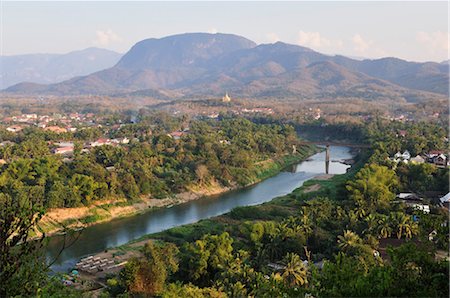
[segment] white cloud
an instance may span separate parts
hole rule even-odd
[[[387,52],[383,49],[376,45],[374,41],[363,37],[359,34],[354,34],[351,40],[353,44],[353,49],[356,53],[358,55],[364,55],[364,56],[377,58],[381,57],[388,56]]]
[[[450,34],[447,32],[437,31],[431,32],[419,31],[416,35],[416,40],[427,48],[430,53],[435,54],[439,53],[444,52],[448,54],[450,47]]]
[[[266,33],[266,38],[268,42],[273,43],[280,41],[280,39],[277,34],[276,34],[272,32],[267,34]]]
[[[360,34],[356,34],[352,37],[352,41],[354,45],[354,50],[360,53],[364,53],[372,47],[373,41],[369,40],[365,40]]]
[[[217,28],[213,27],[211,28],[210,28],[206,31],[209,33],[214,34],[218,33],[218,32]]]
[[[110,29],[106,29],[108,30],[97,30],[96,33],[96,38],[93,43],[96,45],[101,46],[107,46],[111,44],[111,43],[120,42],[122,41],[122,38],[121,38],[115,33]]]
[[[338,52],[343,50],[344,47],[344,43],[342,39],[331,39],[322,35],[318,32],[307,32],[300,30],[298,34],[298,45],[309,47],[322,52],[330,54],[334,54]]]
[[[299,31],[299,34],[298,43],[303,46],[315,48],[317,49],[320,48],[328,47],[332,45],[332,43],[329,39],[322,37],[320,33],[318,32],[311,32]]]

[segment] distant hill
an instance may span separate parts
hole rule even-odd
[[[420,63],[410,62],[395,58],[357,60],[342,56],[328,56],[304,47],[279,42],[272,44],[257,44],[243,37],[227,34],[187,33],[156,39],[147,39],[137,43],[113,67],[84,76],[76,77],[60,83],[48,85],[20,84],[8,88],[6,92],[31,93],[35,92],[57,94],[146,94],[163,99],[200,95],[220,95],[227,91],[244,96],[316,98],[322,96],[357,97],[369,99],[386,98],[401,98],[407,100],[414,100],[422,96],[433,97],[448,94],[448,65],[441,63]]]
[[[65,54],[33,54],[9,56],[0,56],[0,64],[1,68],[0,77],[0,89],[6,88],[15,84],[22,82],[48,84],[60,82],[77,76],[86,75],[115,65],[122,55],[113,51],[97,48],[88,48],[80,51],[75,51]]]
[[[355,62],[354,60],[341,56],[335,58],[335,61],[347,68],[365,73],[371,76],[387,80],[404,87],[443,94],[449,94],[449,88],[448,84],[449,76],[448,67],[444,64],[432,62],[420,63],[406,61],[396,58],[385,58],[373,60],[364,60]]]

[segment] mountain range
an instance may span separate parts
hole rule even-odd
[[[355,97],[368,99],[389,98],[399,98],[409,101],[414,101],[426,97],[442,97],[449,93],[449,63],[428,62],[424,63],[410,62],[396,58],[368,59],[358,60],[339,55],[333,56],[322,54],[305,47],[278,42],[271,44],[257,44],[243,37],[230,34],[187,33],[157,39],[151,38],[136,43],[114,66],[87,75],[75,77],[59,83],[46,85],[27,82],[19,83],[3,91],[15,93],[32,93],[66,95],[91,94],[148,94],[153,97],[163,97],[217,96],[228,92],[240,97],[312,98],[335,97]]]
[[[122,55],[116,52],[104,49],[96,48],[89,48],[64,54],[35,54],[4,56],[0,56],[0,65],[1,69],[0,76],[0,89],[6,88],[21,82],[29,82],[45,84],[57,83],[77,76],[87,75],[100,70],[105,69],[114,65],[118,62]]]

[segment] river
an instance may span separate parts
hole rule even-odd
[[[73,267],[80,258],[87,255],[99,252],[107,248],[121,245],[147,234],[158,232],[177,226],[196,222],[203,219],[212,217],[226,213],[239,206],[257,205],[271,200],[276,197],[288,194],[308,180],[320,174],[325,174],[325,152],[321,152],[312,156],[307,160],[291,167],[270,178],[252,186],[220,195],[201,199],[174,206],[170,208],[164,208],[128,217],[94,225],[83,230],[75,242],[70,237],[66,237],[66,243],[74,242],[69,247],[65,248],[59,257],[52,265],[52,270],[58,272],[65,272]],[[329,174],[344,174],[349,166],[338,161],[353,158],[349,148],[333,146],[330,149],[330,161]],[[47,260],[52,261],[54,260],[63,244],[63,236],[50,237],[46,250]]]

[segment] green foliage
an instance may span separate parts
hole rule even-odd
[[[397,166],[396,171],[398,176],[402,177],[401,181],[401,185],[404,190],[407,191],[422,193],[426,191],[440,191],[448,188],[449,183],[448,176],[448,170],[436,168],[435,166],[427,163],[421,164],[401,164]]]
[[[134,258],[130,260],[120,274],[120,283],[118,284],[112,281],[111,291],[117,292],[120,287],[125,288],[127,292],[133,295],[140,295],[153,296],[162,293],[167,279],[170,275],[178,270],[178,264],[176,257],[178,250],[176,246],[172,244],[165,244],[159,245],[150,241],[143,247],[143,252],[144,258],[140,259]]]
[[[73,207],[90,204],[94,201],[108,197],[125,197],[132,201],[144,194],[154,198],[165,198],[188,190],[194,185],[201,188],[209,187],[213,182],[223,186],[247,185],[274,173],[280,169],[286,154],[291,152],[293,144],[301,149],[294,130],[291,126],[277,125],[259,125],[242,118],[232,118],[219,121],[206,121],[198,120],[190,122],[190,130],[180,139],[174,139],[166,134],[188,126],[187,119],[172,117],[164,113],[142,114],[139,123],[122,125],[120,130],[109,133],[105,129],[96,127],[79,129],[76,133],[60,135],[30,128],[8,138],[16,142],[0,148],[0,157],[9,162],[0,169],[0,178],[15,180],[29,186],[41,185],[44,189],[44,207]],[[89,151],[81,150],[83,144],[101,137],[116,137],[119,136],[135,137],[140,141],[133,141],[126,145],[115,146],[107,145],[92,147]],[[72,140],[76,146],[73,158],[67,160],[58,155],[52,155],[50,149],[55,147],[50,143],[62,140]],[[263,170],[255,164],[270,159],[274,160],[270,169]],[[302,158],[303,154],[297,154],[294,158]]]
[[[37,240],[32,242],[28,241],[30,234],[36,226],[43,214],[43,195],[42,186],[24,186],[21,180],[12,181],[1,177],[0,184],[1,189],[0,200],[0,297],[8,297],[22,295],[24,296],[35,295],[46,280],[46,270],[43,256],[40,250],[41,240]],[[18,174],[22,179],[26,179],[32,176],[29,171],[25,170]]]
[[[346,189],[350,192],[350,198],[354,201],[356,205],[364,210],[371,210],[384,209],[388,207],[390,202],[395,198],[395,194],[393,192],[398,185],[398,179],[394,171],[391,170],[386,167],[373,164],[369,164],[360,170],[356,175],[354,180],[349,182]]]
[[[187,244],[183,246],[182,253],[181,268],[183,268],[183,272],[181,272],[183,276],[188,276],[195,281],[205,282],[209,279],[213,277],[218,273],[226,269],[232,259],[233,246],[232,248],[233,239],[226,232],[219,235],[211,235],[207,234],[203,238],[198,240],[193,243]]]
[[[322,296],[343,297],[379,297],[383,296],[398,297],[444,297],[448,296],[448,262],[438,262],[434,261],[432,256],[424,250],[412,244],[407,244],[394,249],[390,249],[389,254],[391,262],[380,265],[372,265],[366,268],[360,265],[360,259],[343,254],[339,254],[333,262],[327,262],[324,267],[318,278],[318,295]]]
[[[283,270],[282,276],[284,280],[287,285],[292,287],[297,286],[302,286],[308,283],[308,271],[305,265],[297,254],[289,253],[284,257],[285,267]]]
[[[180,271],[172,278],[178,282],[170,284],[161,295],[166,297],[183,296],[201,296],[227,295],[231,297],[302,297],[310,294],[316,297],[372,297],[387,296],[398,297],[421,296],[448,297],[448,263],[434,260],[434,250],[439,247],[448,248],[448,226],[444,226],[448,215],[432,210],[431,214],[412,213],[401,205],[392,203],[396,190],[413,188],[422,190],[443,189],[445,173],[427,165],[401,165],[394,171],[386,160],[390,150],[398,150],[405,142],[390,139],[391,133],[384,134],[369,125],[367,133],[375,148],[371,156],[360,155],[361,161],[348,173],[336,176],[326,181],[316,180],[305,183],[304,187],[291,194],[259,206],[235,208],[228,214],[192,225],[183,226],[159,233],[155,236],[182,245],[180,256]],[[377,254],[382,251],[381,242],[386,238],[399,238],[394,240],[405,245],[387,249],[389,257],[383,259]],[[197,172],[193,179],[205,183],[208,175],[216,175],[206,162],[196,163],[194,169],[201,165],[208,166],[207,176]],[[255,142],[270,151],[274,149],[270,145],[253,140],[243,140],[239,145],[246,149],[254,146]],[[251,180],[251,168],[241,170],[243,184]],[[314,184],[321,186],[318,191],[303,193],[304,189]],[[325,264],[322,271],[312,264],[322,260]],[[428,233],[434,229],[437,233],[432,241],[428,241]],[[206,125],[197,127],[207,134],[211,131]],[[264,166],[256,165],[257,171],[265,173]],[[232,152],[223,151],[223,156],[229,159]],[[231,167],[229,174],[233,176],[237,169]],[[413,215],[418,215],[419,221],[413,221]],[[243,122],[244,131],[250,124]],[[195,140],[189,146],[198,146]],[[201,150],[207,151],[211,148],[207,146]]]
[[[194,285],[190,284],[185,285],[178,283],[173,283],[168,285],[167,289],[165,291],[162,295],[163,298],[176,298],[180,297],[193,298],[209,298],[207,297],[216,298],[224,298],[228,296],[221,291],[217,289],[208,287],[200,288]],[[233,297],[238,297],[237,295]]]

